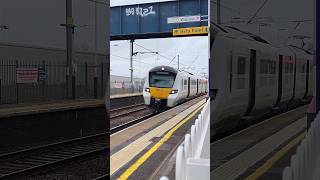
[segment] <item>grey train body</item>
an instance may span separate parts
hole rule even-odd
[[[284,45],[280,47],[274,46],[263,39],[259,37],[232,27],[226,27],[210,26],[210,70],[209,80],[211,103],[211,137],[217,133],[233,127],[242,123],[248,119],[278,110],[282,111],[301,103],[308,102],[313,92],[313,69],[312,64],[313,56],[308,52],[297,47]]]

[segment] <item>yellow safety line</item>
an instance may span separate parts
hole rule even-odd
[[[303,131],[299,136],[294,139],[288,144],[279,151],[273,156],[269,159],[253,173],[249,176],[244,179],[247,180],[253,180],[258,178],[264,174],[279,160],[292,148],[298,144],[300,142],[301,142],[304,137],[305,137],[306,131]]]
[[[197,112],[203,108],[205,104],[203,104],[198,108],[191,114],[189,116],[179,123],[168,132],[167,132],[163,138],[150,149],[143,155],[133,164],[117,179],[120,180],[124,180],[128,178],[131,175],[147,160],[154,152],[158,150],[160,146],[168,140],[173,134],[176,130],[188,121],[194,116],[195,116]]]

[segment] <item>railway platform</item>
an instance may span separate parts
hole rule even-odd
[[[0,131],[0,153],[5,153],[43,145],[75,138],[83,137],[106,132],[107,126],[105,100],[103,99],[84,99],[82,100],[69,100],[43,103],[25,104],[11,105],[1,106],[0,111],[0,118],[1,122]],[[141,94],[125,94],[111,97],[111,109],[127,105],[138,103],[143,101]]]
[[[290,165],[291,158],[296,152],[297,147],[306,135],[307,127],[307,123],[306,116],[307,106],[302,106],[302,107],[295,109],[271,118],[226,137],[210,144],[211,154],[210,175],[211,179],[223,179],[227,180],[236,179],[243,179],[247,180],[260,179],[265,179],[282,180],[284,168]]]
[[[70,110],[75,109],[88,108],[92,107],[105,106],[105,100],[103,99],[79,99],[75,100],[68,100],[54,101],[38,103],[32,103],[18,104],[10,105],[12,104],[5,105],[1,105],[0,108],[0,118],[7,117],[18,116],[32,114],[51,112],[58,111]],[[143,100],[142,97],[142,93],[132,93],[130,94],[124,94],[114,95],[110,97],[111,105],[112,107],[116,107],[121,106],[124,101],[127,105],[128,103],[129,98],[131,102],[139,101]]]
[[[169,110],[151,117],[143,121],[120,130],[111,134],[110,139],[110,171],[111,179],[159,179],[164,173],[164,171],[174,171],[174,160],[173,155],[178,147],[183,141],[185,134],[189,131],[191,126],[194,122],[201,110],[205,102],[205,97],[202,96],[187,102]]]

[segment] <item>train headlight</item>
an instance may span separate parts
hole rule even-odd
[[[172,94],[177,94],[178,92],[178,90],[173,90],[169,93]]]
[[[149,88],[145,88],[145,90],[146,92],[150,92],[150,89]]]

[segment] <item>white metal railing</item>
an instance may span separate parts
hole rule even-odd
[[[315,180],[320,178],[320,170],[319,172],[320,166],[320,114],[319,112],[315,119],[312,123],[305,137],[300,144],[297,149],[297,153],[291,157],[290,166],[286,167],[283,172],[283,180],[298,180],[302,179],[309,180]]]
[[[176,156],[175,179],[178,180],[209,180],[210,178],[210,99],[208,99],[204,107],[196,120],[194,125],[192,125],[190,134],[186,134],[184,141],[178,148],[176,152]],[[161,177],[160,180],[167,180],[167,177]]]

